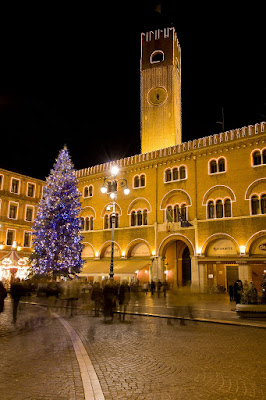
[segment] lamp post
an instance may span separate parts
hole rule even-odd
[[[121,188],[124,188],[124,194],[128,195],[130,191],[128,187],[127,186],[127,180],[124,178],[119,178],[118,180],[117,176],[119,172],[119,168],[115,165],[111,168],[111,176],[107,177],[104,178],[104,182],[101,188],[101,192],[109,194],[112,201],[111,227],[112,231],[111,236],[111,250],[110,269],[109,276],[112,280],[114,275],[113,266],[114,243],[114,237],[115,219],[116,215],[115,214],[115,201],[117,198],[117,193],[119,184]]]

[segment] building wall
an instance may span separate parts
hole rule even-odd
[[[10,230],[14,232],[13,240],[15,241],[22,255],[26,256],[30,254],[32,245],[31,240],[31,236],[28,238],[29,242],[25,244],[25,233],[31,232],[31,228],[35,217],[38,203],[42,195],[42,189],[44,185],[43,181],[27,176],[2,169],[0,169],[0,178],[1,182],[0,187],[0,257],[9,252],[12,246],[7,244],[7,232]],[[15,215],[10,212],[10,206],[15,205],[16,209]],[[12,181],[18,182],[18,187],[12,187]],[[32,215],[27,214],[27,208],[32,209]],[[33,185],[33,193],[31,193],[31,186],[29,189],[29,185]]]
[[[116,203],[116,211],[120,214],[118,227],[115,231],[115,241],[121,254],[129,257],[132,246],[142,241],[146,243],[150,251],[151,264],[156,263],[157,278],[163,279],[163,261],[168,246],[174,242],[185,243],[189,248],[192,261],[192,280],[197,285],[207,286],[216,283],[225,282],[226,265],[239,265],[240,278],[251,279],[252,273],[251,263],[261,267],[265,262],[264,249],[258,254],[249,253],[253,243],[260,238],[260,243],[266,243],[265,219],[266,214],[251,215],[251,196],[255,193],[260,196],[266,192],[266,163],[254,167],[251,154],[257,149],[263,151],[266,138],[265,122],[254,126],[250,126],[167,148],[92,167],[88,169],[77,171],[80,191],[83,193],[85,186],[93,186],[92,196],[82,200],[83,218],[92,210],[95,218],[93,231],[83,231],[84,239],[87,246],[91,245],[94,252],[101,258],[105,247],[110,245],[111,233],[110,229],[103,229],[103,218],[107,205],[111,203],[109,196],[100,192],[104,177],[108,176],[111,167],[114,163],[120,167],[119,178],[126,178],[131,191],[127,197],[119,188]],[[186,203],[187,209],[187,219],[192,226],[182,228],[179,222],[167,222],[164,217],[166,208],[169,204],[178,204]],[[214,201],[230,199],[231,205],[231,216],[227,217],[208,219],[207,204],[210,199]],[[130,213],[132,209],[144,209],[148,210],[148,226],[131,227]],[[181,166],[186,166],[186,178],[165,183],[165,170]],[[223,157],[225,161],[225,171],[210,174],[210,163],[213,159],[218,160]],[[224,269],[217,269],[217,278],[208,283],[208,265],[223,262]],[[176,284],[181,282],[180,265],[171,266],[172,281]],[[134,176],[145,174],[145,187],[134,188]],[[201,268],[203,276],[198,273]],[[216,248],[212,243],[218,243]],[[207,254],[211,248],[211,255]],[[179,268],[179,276],[176,275]]]

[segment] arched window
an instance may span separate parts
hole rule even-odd
[[[140,177],[140,186],[143,187],[145,186],[145,174],[142,174]]]
[[[172,176],[171,169],[167,169],[165,172],[165,181],[168,182],[172,180]]]
[[[143,212],[143,225],[147,225],[148,223],[148,212],[146,208]]]
[[[209,201],[208,204],[208,219],[213,219],[215,216],[214,207],[214,203],[213,201]]]
[[[84,230],[84,225],[85,223],[84,218],[81,217],[80,220],[80,226],[81,230]]]
[[[117,212],[115,215],[115,228],[118,228],[119,226],[119,215]]]
[[[138,226],[142,225],[142,212],[143,211],[139,210],[137,212],[137,225],[140,225]]]
[[[222,200],[217,200],[216,203],[216,218],[223,218],[223,205]]]
[[[139,177],[137,174],[134,178],[134,187],[137,188],[139,187],[140,183]]]
[[[251,199],[251,211],[252,215],[256,215],[259,214],[259,199],[257,195],[253,195]]]
[[[93,193],[93,186],[91,186],[93,185],[89,186],[89,197],[92,197]]]
[[[220,158],[218,161],[218,168],[219,172],[224,172],[225,170],[225,160],[224,158]]]
[[[261,212],[262,214],[266,214],[266,194],[263,194],[261,197]]]
[[[262,153],[262,160],[263,164],[266,164],[266,149],[264,149]]]
[[[89,190],[87,186],[85,186],[83,190],[83,196],[84,198],[89,196]]]
[[[181,207],[181,214],[182,218],[186,220],[187,219],[186,216],[186,209],[187,209],[185,204],[182,204]]]
[[[186,179],[186,168],[183,166],[181,166],[179,171],[180,173],[180,179]]]
[[[173,222],[173,210],[171,205],[169,205],[168,207],[167,205],[166,212],[166,221],[169,222]]]
[[[104,219],[104,229],[108,229],[109,226],[108,225],[109,218],[108,214],[105,214]]]
[[[174,222],[178,222],[179,220],[179,206],[177,203],[174,207]]]
[[[89,221],[90,223],[88,216],[85,220],[85,231],[87,231],[91,228],[90,227]]]
[[[137,212],[133,211],[131,213],[131,226],[136,226],[136,213]]]
[[[94,219],[91,215],[90,220],[90,230],[93,230],[94,228]]]
[[[210,171],[211,175],[212,173],[216,173],[217,171],[217,162],[216,160],[212,160],[210,163]]]
[[[159,50],[156,51],[151,54],[150,61],[150,63],[159,63],[163,61],[164,59],[164,55],[163,51]]]
[[[255,151],[253,154],[253,165],[261,165],[261,155],[260,151]]]
[[[226,199],[224,202],[224,216],[227,217],[231,217],[231,201],[230,199]]]
[[[173,173],[173,180],[178,180],[178,168],[176,167],[175,168],[174,167],[172,171]]]

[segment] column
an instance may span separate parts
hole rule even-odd
[[[197,257],[193,256],[191,258],[191,290],[194,291],[199,291],[200,287],[200,276],[199,272],[198,263]]]
[[[239,278],[242,282],[243,284],[246,279],[249,283],[252,279],[252,269],[251,265],[250,265],[245,262],[241,263],[239,263],[238,270],[239,274]]]

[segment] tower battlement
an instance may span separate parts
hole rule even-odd
[[[174,37],[173,38],[178,41],[177,36],[175,30],[175,28],[173,27],[169,28],[168,26],[168,28],[160,29],[153,31],[143,32],[141,35],[143,40],[144,38],[146,42],[150,42],[154,40],[160,40],[161,38],[165,39]]]

